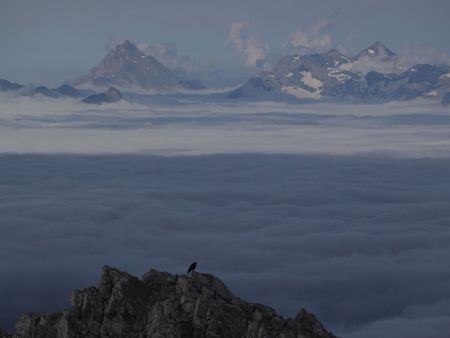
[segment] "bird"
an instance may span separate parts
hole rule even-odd
[[[198,263],[194,262],[189,266],[187,274],[189,275],[190,273],[191,272],[195,270],[197,265],[197,264]]]

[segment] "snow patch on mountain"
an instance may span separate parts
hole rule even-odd
[[[328,72],[328,76],[332,77],[336,79],[341,83],[346,81],[347,80],[351,79],[351,76],[343,72],[339,69],[333,68],[327,68]]]
[[[320,91],[309,91],[300,87],[296,87],[284,86],[281,89],[283,93],[289,94],[301,99],[313,99],[317,100],[320,99],[321,95],[320,96]]]
[[[305,85],[314,89],[314,92],[316,92],[320,90],[323,86],[323,82],[313,77],[312,73],[309,71],[303,71],[300,73],[302,76],[302,81]]]

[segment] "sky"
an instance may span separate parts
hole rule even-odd
[[[148,51],[165,50],[160,55],[164,62],[192,67],[203,72],[221,70],[227,77],[242,79],[262,67],[270,67],[281,55],[299,50],[304,51],[337,48],[350,54],[366,47],[379,40],[395,51],[411,59],[411,54],[418,55],[414,61],[447,61],[450,50],[448,35],[450,28],[450,2],[446,0],[391,0],[369,1],[347,0],[282,0],[278,1],[260,0],[201,0],[183,1],[165,0],[145,1],[91,0],[69,1],[51,0],[33,1],[15,0],[0,0],[0,77],[16,82],[55,85],[83,74],[96,64],[115,43],[126,38],[151,47]]]

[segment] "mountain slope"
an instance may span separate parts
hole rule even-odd
[[[105,87],[116,86],[124,88],[156,89],[160,90],[183,89],[197,89],[198,84],[191,84],[181,79],[173,72],[162,65],[157,59],[150,55],[145,55],[131,42],[127,40],[108,53],[104,59],[85,76],[75,83],[76,87],[84,87],[92,85],[96,86]]]
[[[188,337],[205,338],[209,337],[238,338],[242,337],[257,338],[269,337],[290,338],[334,338],[313,315],[301,310],[295,319],[284,319],[276,314],[272,308],[259,304],[246,303],[232,294],[220,280],[212,275],[194,272],[189,277],[185,275],[173,275],[153,270],[145,274],[141,280],[126,273],[110,267],[104,267],[99,286],[75,291],[71,297],[72,308],[61,312],[48,315],[24,314],[16,325],[15,338],[56,338],[83,337],[87,338],[102,337]]]

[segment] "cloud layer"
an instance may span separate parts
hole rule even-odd
[[[4,97],[0,101],[0,152],[20,153],[29,155],[0,155],[0,275],[0,326],[10,328],[21,312],[28,311],[52,311],[66,307],[70,290],[95,284],[100,266],[106,263],[139,274],[153,267],[182,273],[193,259],[198,261],[200,270],[217,274],[238,294],[247,300],[268,303],[285,315],[293,316],[302,307],[307,307],[339,335],[352,338],[376,338],[387,331],[396,336],[444,338],[450,324],[450,274],[447,267],[450,256],[449,210],[450,190],[450,119],[447,108],[421,101],[369,105],[319,104],[303,105],[269,102],[231,102],[218,94],[214,96],[176,94],[134,97],[139,103],[123,103],[94,107],[69,100],[54,101],[42,98]],[[141,153],[166,155],[166,157],[150,156]]]
[[[136,98],[143,104],[124,103],[95,107],[72,101],[53,101],[28,98],[15,98],[0,100],[0,152],[37,153],[140,153],[180,155],[230,153],[260,153],[329,154],[339,155],[358,154],[386,154],[407,157],[450,157],[450,119],[447,108],[425,101],[401,102],[378,105],[356,105],[316,104],[304,105],[268,102],[247,103],[223,98],[187,95],[148,96]]]
[[[445,338],[450,324],[450,273],[447,266],[450,256],[449,210],[450,190],[450,159],[425,160],[359,157],[277,155],[253,155],[245,154],[184,157],[39,155],[4,155],[0,157],[0,246],[2,254],[0,258],[0,326],[9,327],[22,311],[52,311],[66,307],[70,290],[95,284],[101,264],[111,264],[139,275],[152,267],[182,274],[193,259],[199,262],[199,270],[217,274],[239,295],[247,300],[267,303],[285,315],[293,316],[302,306],[312,311],[340,336],[372,338],[389,331],[396,336]]]

